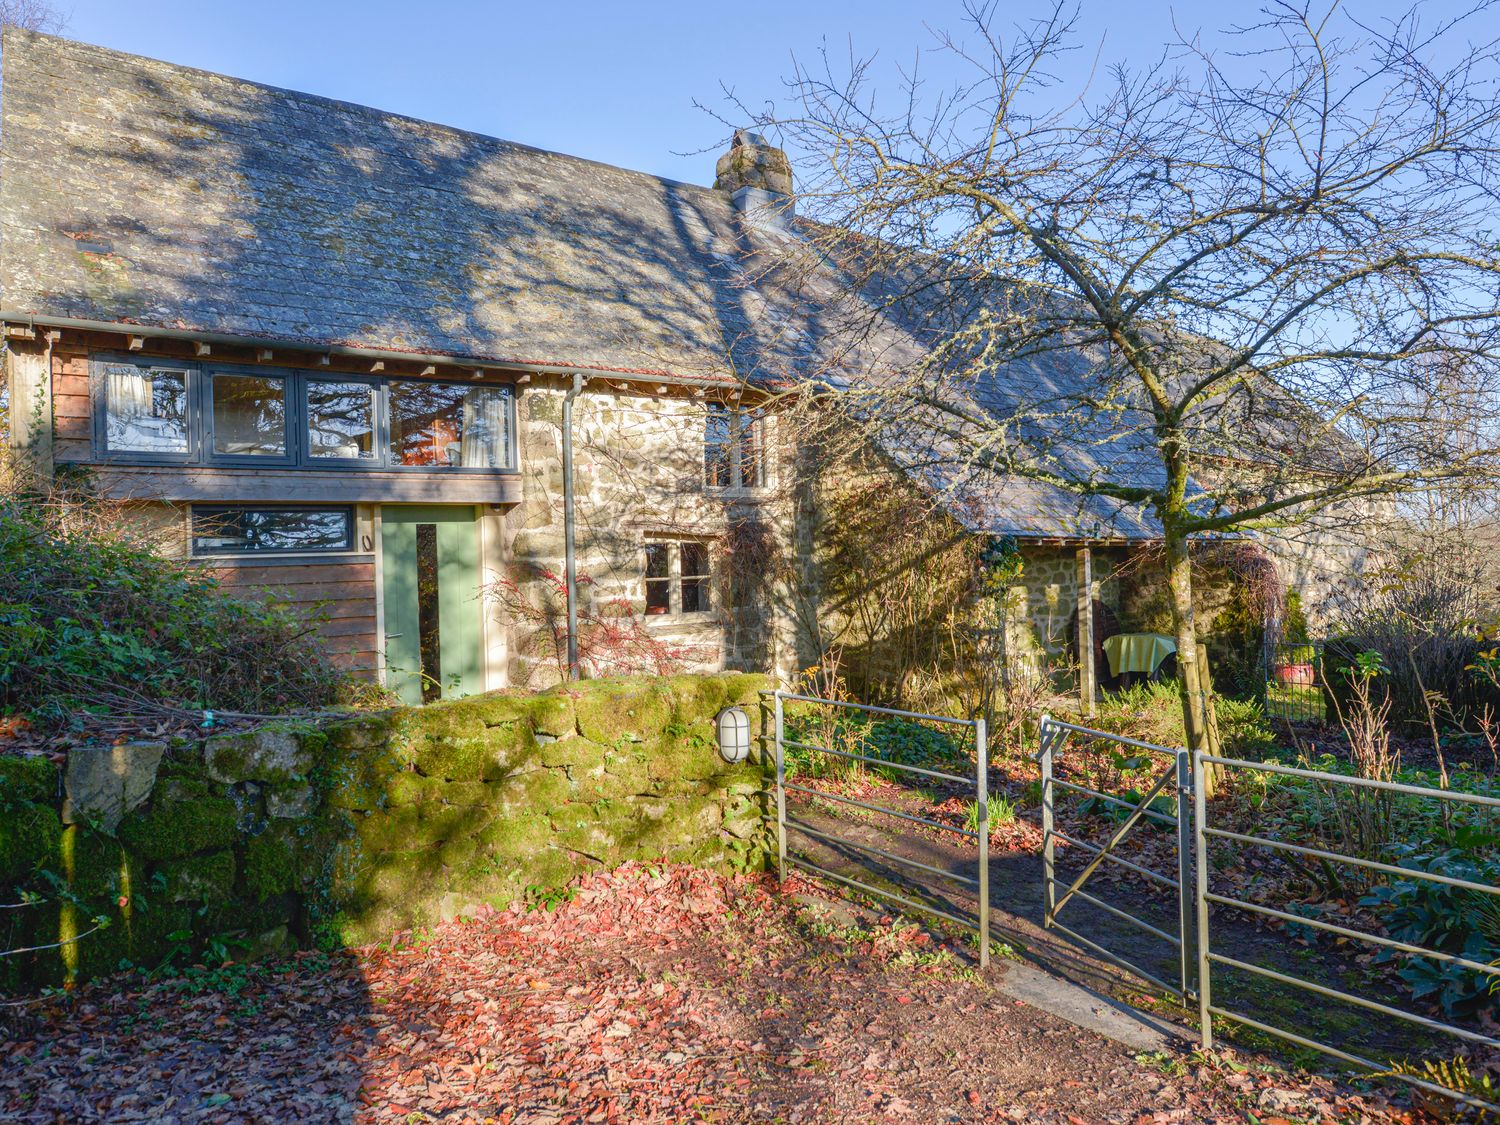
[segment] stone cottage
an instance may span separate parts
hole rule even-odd
[[[67,478],[124,505],[176,551],[200,559],[231,587],[318,609],[326,650],[343,665],[381,679],[407,701],[555,681],[573,664],[605,672],[622,644],[640,658],[700,669],[792,670],[808,661],[809,633],[755,571],[755,542],[806,557],[809,496],[795,487],[798,441],[766,403],[795,377],[863,360],[827,345],[834,277],[789,286],[752,267],[759,253],[796,238],[786,157],[752,134],[738,134],[707,189],[338,102],[8,27],[0,99],[0,294],[14,445],[40,474]],[[1127,513],[1081,513],[1073,501],[1021,484],[988,495],[969,532],[1010,537],[1037,563],[1020,612],[1050,623],[1114,591],[1100,547],[1120,558],[1155,535],[1148,522]]]

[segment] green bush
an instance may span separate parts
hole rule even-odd
[[[316,650],[308,622],[279,607],[234,599],[219,590],[213,577],[185,561],[169,560],[122,532],[112,531],[105,512],[84,500],[66,503],[13,493],[0,494],[0,712],[21,712],[44,724],[59,722],[70,713],[95,707],[129,711],[154,704],[229,711],[272,712],[321,706],[335,701],[345,681]]]

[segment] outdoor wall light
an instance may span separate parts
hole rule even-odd
[[[715,717],[719,754],[728,763],[733,764],[745,761],[749,755],[750,745],[750,726],[748,717],[742,709],[736,706],[723,708]]]

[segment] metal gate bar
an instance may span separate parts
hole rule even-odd
[[[972,923],[949,912],[829,870],[787,850],[787,829],[947,878],[977,889],[977,925],[975,929],[981,969],[988,967],[990,950],[988,771],[987,727],[984,719],[968,720],[824,698],[779,690],[773,693],[775,748],[778,877],[784,879],[789,864],[912,909],[969,927]],[[784,702],[798,702],[973,729],[976,757],[974,778],[852,753],[786,738]],[[975,787],[978,832],[786,781],[785,751],[788,746],[860,763]],[[871,811],[954,834],[977,843],[977,879],[951,872],[809,826],[787,817],[786,796],[787,790]]]
[[[1225,966],[1455,1038],[1492,1047],[1500,1046],[1500,1039],[1212,951],[1208,904],[1213,903],[1335,933],[1339,936],[1463,966],[1499,978],[1500,964],[1491,965],[1432,949],[1216,894],[1210,889],[1207,844],[1209,837],[1350,865],[1407,880],[1423,881],[1500,897],[1500,887],[1279,840],[1209,827],[1203,785],[1194,791],[1194,846],[1197,870],[1196,912],[1198,932],[1199,1014],[1203,1047],[1211,1050],[1214,1039],[1212,1019],[1215,1015],[1354,1065],[1397,1078],[1417,1088],[1492,1112],[1500,1109],[1495,1103],[1409,1074],[1395,1074],[1387,1067],[1335,1046],[1271,1025],[1213,1002],[1212,966]],[[1291,776],[1324,785],[1342,785],[1500,810],[1500,798],[1296,768],[1269,762],[1254,762],[1199,752],[1193,755],[1193,775],[1201,779],[1206,765]]]
[[[1193,995],[1194,934],[1191,927],[1191,870],[1182,852],[1191,830],[1186,804],[1190,797],[1191,761],[1186,751],[1169,749],[1043,716],[1040,733],[1041,747],[1037,755],[1042,775],[1043,874],[1045,902],[1044,927],[1055,929],[1121,967],[1184,1001]],[[1072,733],[1174,757],[1173,764],[1156,777],[1144,796],[1129,801],[1056,776],[1056,755]],[[1179,980],[1175,986],[1061,923],[1057,916],[1075,896],[1159,939],[1175,950]],[[1080,889],[1105,860],[1166,886],[1176,895],[1178,934],[1174,934]],[[1070,836],[1056,828],[1056,792],[1058,788],[1093,798],[1130,812],[1102,847]],[[1148,819],[1175,829],[1178,835],[1179,867],[1176,880],[1117,855],[1115,850],[1141,822]],[[1059,841],[1078,847],[1093,856],[1060,897],[1057,892],[1055,843]],[[1175,818],[1150,807],[1166,790],[1172,793],[1179,813]]]

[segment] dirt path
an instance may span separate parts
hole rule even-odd
[[[11,1012],[0,1042],[0,1119],[9,1122],[491,1122],[534,1125],[710,1121],[770,1123],[955,1122],[1244,1122],[1252,1110],[1264,1121],[1395,1120],[1379,1102],[1338,1096],[1326,1083],[1294,1083],[1278,1073],[1202,1066],[1166,1057],[1144,1058],[1002,992],[1006,962],[981,977],[913,925],[841,925],[801,902],[814,888],[759,879],[730,880],[690,868],[629,868],[592,878],[554,911],[511,911],[417,935],[399,947],[271,965],[223,968],[152,984],[132,978],[86,986],[74,996]]]

